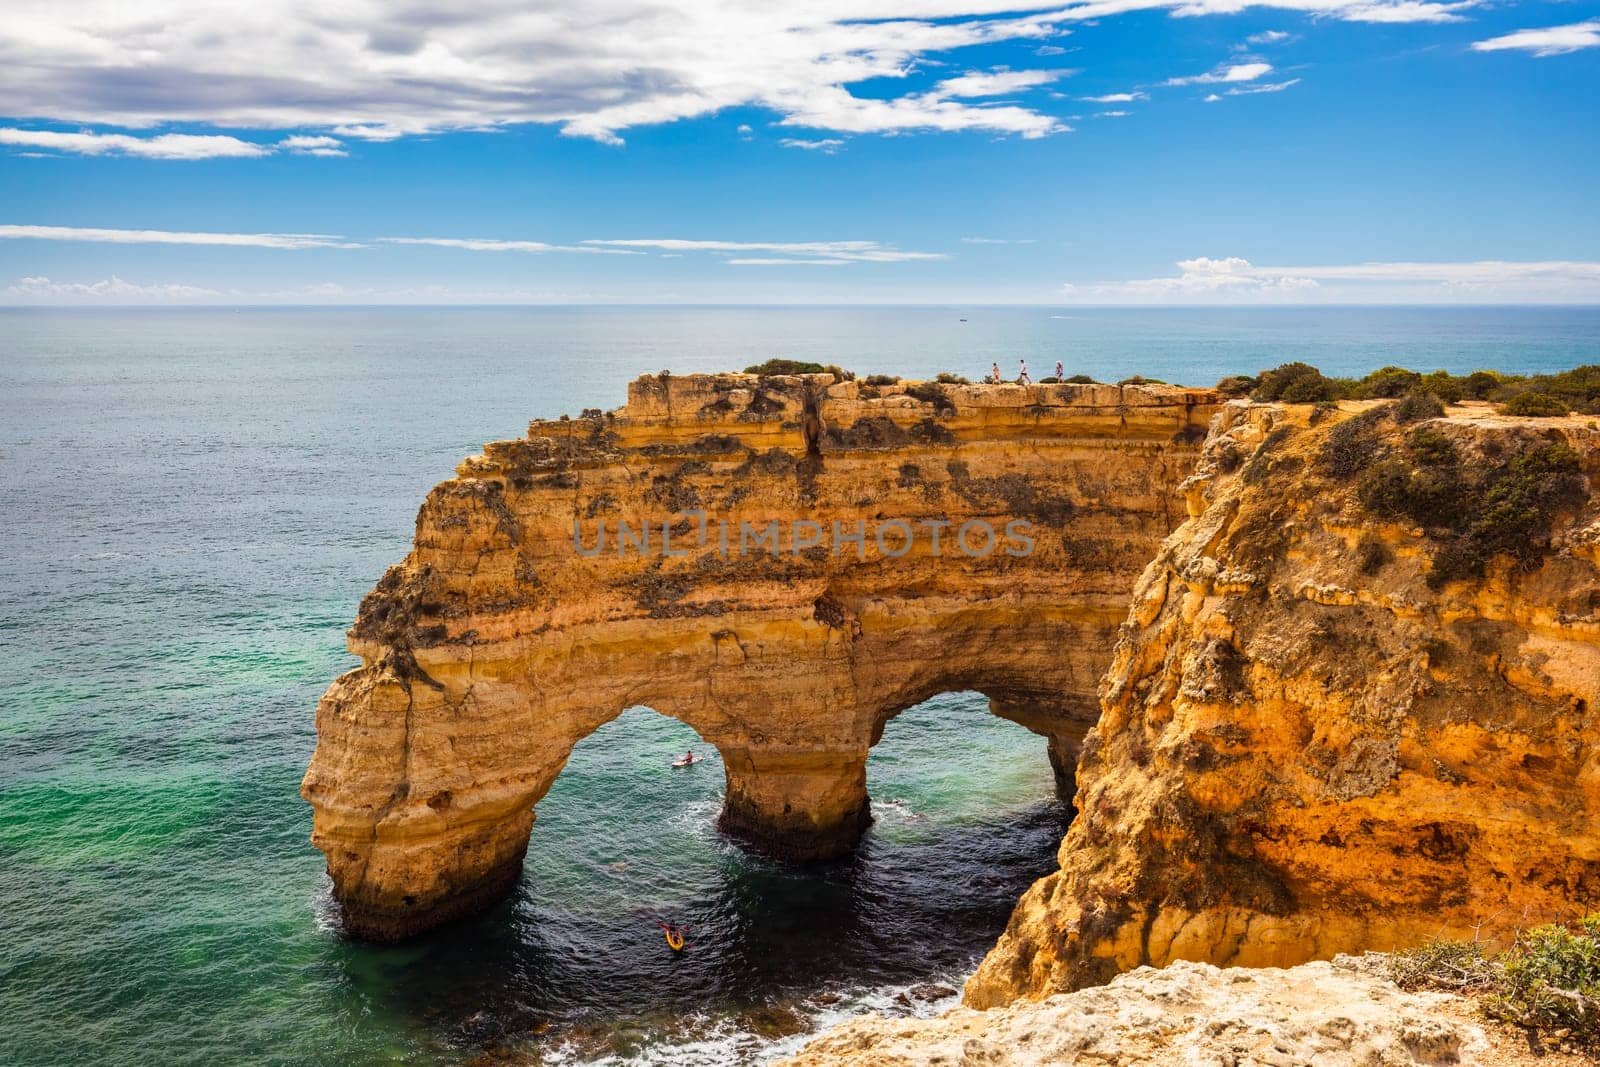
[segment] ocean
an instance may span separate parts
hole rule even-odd
[[[314,743],[313,706],[332,677],[356,664],[342,641],[360,598],[407,549],[422,496],[486,440],[521,436],[529,419],[619,404],[640,372],[733,370],[775,356],[842,364],[863,374],[1013,373],[1023,357],[1037,378],[1055,364],[1110,382],[1136,374],[1198,386],[1299,358],[1344,375],[1394,363],[1418,369],[1537,371],[1600,362],[1600,308],[1339,309],[652,308],[0,310],[0,988],[0,1063],[755,1063],[796,1045],[807,1030],[862,1010],[926,1014],[939,1009],[1003,927],[1013,900],[1052,867],[1065,822],[1040,738],[990,716],[977,694],[945,694],[894,719],[868,765],[877,821],[857,855],[840,863],[790,868],[746,855],[713,831],[723,781],[715,758],[683,773],[664,765],[699,739],[684,724],[636,708],[582,742],[540,811],[521,885],[489,914],[398,947],[342,940],[298,785]],[[689,924],[693,946],[681,959],[663,952],[657,920]]]

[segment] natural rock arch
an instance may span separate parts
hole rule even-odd
[[[972,688],[991,697],[991,710],[1044,736],[1065,792],[1081,738],[1097,717],[1096,681],[1109,661],[1136,574],[1185,513],[1176,488],[1190,468],[1216,397],[1175,387],[866,385],[825,376],[661,376],[634,381],[627,406],[611,414],[531,424],[527,439],[490,444],[432,492],[418,514],[415,548],[364,601],[349,643],[365,664],[334,682],[318,708],[318,747],[302,786],[350,931],[367,937],[403,937],[496,900],[517,879],[536,807],[579,740],[635,704],[685,721],[723,754],[729,782],[721,826],[740,838],[787,857],[829,857],[851,848],[869,818],[864,761],[889,717],[938,693]]]

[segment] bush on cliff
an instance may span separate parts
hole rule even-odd
[[[1219,380],[1214,388],[1224,396],[1233,397],[1241,397],[1249,395],[1258,385],[1258,378],[1241,375],[1230,375]]]
[[[1382,517],[1407,520],[1419,526],[1438,544],[1427,579],[1434,589],[1453,579],[1481,577],[1488,561],[1498,554],[1510,555],[1518,566],[1531,570],[1546,555],[1550,544],[1550,528],[1559,513],[1580,506],[1588,494],[1577,453],[1564,443],[1546,443],[1528,448],[1499,462],[1464,465],[1454,444],[1438,430],[1425,426],[1410,432],[1402,449],[1380,454],[1360,451],[1378,445],[1374,431],[1370,437],[1355,431],[1354,440],[1343,452],[1332,449],[1334,436],[1357,420],[1351,419],[1331,432],[1323,454],[1323,469],[1351,471],[1365,469],[1357,488],[1358,499],[1370,511]]]
[[[1281,401],[1287,403],[1305,403],[1338,399],[1342,392],[1337,382],[1324,376],[1315,366],[1302,362],[1290,362],[1259,375],[1252,397],[1259,401]]]
[[[1419,389],[1408,394],[1393,406],[1393,416],[1397,423],[1406,424],[1441,417],[1444,413],[1444,405],[1437,395]]]
[[[1365,376],[1359,383],[1359,395],[1365,398],[1394,399],[1419,390],[1423,380],[1421,375],[1408,369],[1392,366],[1386,366]]]
[[[827,373],[842,381],[854,379],[854,374],[835,365],[824,365],[814,362],[777,358],[773,358],[759,364],[746,367],[744,373],[762,376],[798,375]]]
[[[1554,417],[1567,415],[1570,409],[1566,401],[1546,393],[1528,392],[1515,395],[1500,408],[1502,414],[1527,417]]]
[[[1370,409],[1340,423],[1328,432],[1319,456],[1319,463],[1324,472],[1335,478],[1345,479],[1364,469],[1377,454],[1382,443],[1378,427],[1391,414],[1387,405]]]
[[[1388,957],[1389,977],[1406,990],[1435,989],[1481,996],[1480,1004],[1486,1015],[1524,1028],[1532,1035],[1591,1049],[1600,1047],[1600,914],[1592,914],[1572,927],[1556,924],[1538,926],[1521,935],[1509,949],[1497,956],[1489,956],[1478,942],[1438,941]]]

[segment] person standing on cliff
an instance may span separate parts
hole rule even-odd
[[[1055,364],[1055,376],[1058,382],[1064,380],[1064,368],[1062,363],[1059,359]]]
[[[1002,381],[1000,372],[998,368],[998,363],[996,362],[992,364],[990,383],[998,384]]]
[[[1031,384],[1031,379],[1029,375],[1025,359],[1019,359],[1020,371],[1017,383],[1020,385],[1027,385]]]

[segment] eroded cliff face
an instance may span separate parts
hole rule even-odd
[[[1027,891],[1001,940],[966,986],[965,1003],[982,1008],[1099,984],[1130,968],[1179,960],[1280,967],[1351,951],[1409,946],[1439,936],[1505,938],[1517,928],[1600,909],[1600,448],[1593,419],[1503,419],[1484,406],[1453,408],[1444,417],[1401,426],[1391,411],[1347,403],[1341,411],[1235,403],[1220,411],[1187,492],[1190,516],[1142,575],[1101,691],[1102,717],[1085,742],[1078,770],[1078,815],[1060,849],[1061,869]]]
[[[941,691],[981,690],[995,712],[1043,735],[1066,794],[1082,737],[1098,716],[1096,693],[1139,571],[1185,514],[1178,486],[1192,470],[1216,396],[1164,386],[983,386],[836,382],[831,377],[659,376],[638,379],[618,412],[532,424],[525,439],[491,444],[430,493],[418,516],[414,549],[365,599],[348,644],[364,665],[334,681],[317,710],[318,746],[302,787],[350,931],[375,938],[402,937],[496,900],[519,876],[537,802],[550,787],[575,743],[634,704],[685,720],[722,753],[728,778],[722,824],[730,833],[790,857],[828,856],[851,846],[869,818],[864,761],[889,718]]]

